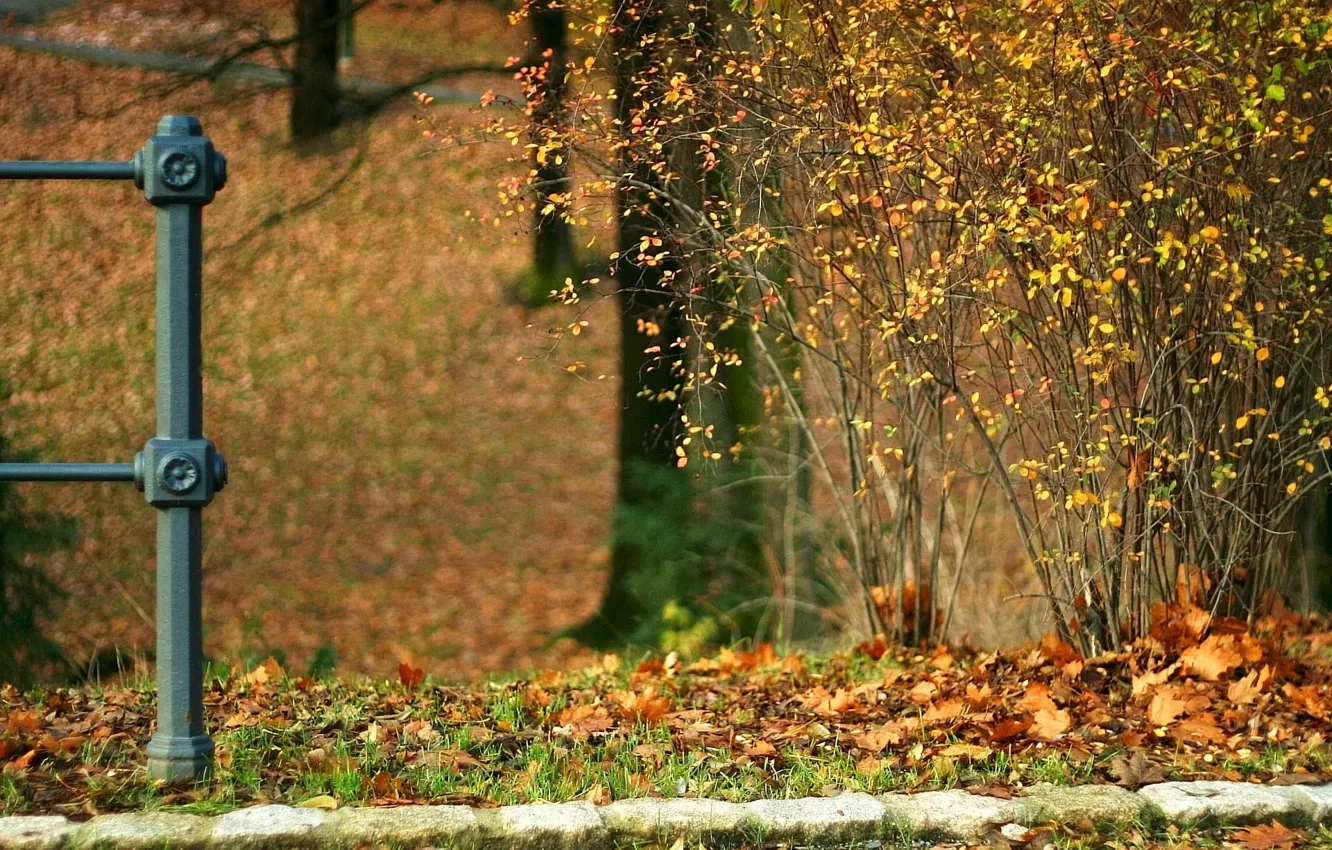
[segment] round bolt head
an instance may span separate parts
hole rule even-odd
[[[196,182],[200,175],[200,167],[196,158],[188,152],[178,150],[166,153],[159,162],[159,169],[163,182],[175,189],[182,190],[188,188]]]
[[[182,454],[173,454],[163,458],[159,466],[158,473],[159,480],[163,487],[169,491],[178,495],[182,495],[191,491],[198,483],[200,476],[200,470],[192,457]]]

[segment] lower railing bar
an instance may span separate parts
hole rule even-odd
[[[34,161],[0,161],[0,179],[76,179],[99,180],[133,180],[135,176],[135,169],[133,161],[117,162],[56,162]]]
[[[0,481],[21,482],[135,482],[135,464],[129,463],[0,463]]]

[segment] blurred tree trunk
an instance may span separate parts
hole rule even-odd
[[[336,126],[339,106],[338,65],[338,24],[340,16],[340,0],[296,0],[297,41],[290,115],[290,130],[293,141],[308,142],[322,138]]]
[[[684,351],[676,342],[688,332],[669,280],[679,268],[669,244],[642,248],[665,229],[661,224],[668,216],[661,196],[651,190],[660,180],[651,163],[637,158],[628,144],[620,148],[619,172],[627,178],[616,191],[619,257],[615,265],[621,338],[617,493],[614,522],[611,578],[598,612],[570,635],[591,646],[605,646],[628,641],[674,597],[671,578],[660,575],[664,552],[685,538],[691,509],[689,477],[677,464],[675,439],[680,421],[680,398]],[[654,60],[664,11],[662,0],[645,0],[639,3],[618,3],[611,24],[612,51],[615,61],[616,114],[623,134],[633,133],[635,112],[642,104],[656,102],[639,81]],[[642,263],[644,253],[661,258]]]
[[[533,156],[533,167],[537,175],[537,196],[534,211],[533,255],[526,296],[527,301],[534,306],[547,301],[551,290],[559,288],[567,277],[579,278],[581,274],[576,265],[571,228],[563,213],[570,189],[568,173],[568,152],[551,136],[560,124],[567,85],[567,33],[566,14],[558,0],[532,0],[529,10],[533,37],[533,54],[528,61],[528,69],[538,83],[531,108],[534,127],[533,141],[538,147]],[[563,196],[554,199],[553,210],[547,211],[553,196]]]

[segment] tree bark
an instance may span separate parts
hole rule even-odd
[[[338,59],[338,42],[339,0],[296,0],[297,41],[290,116],[290,132],[294,142],[309,142],[324,137],[336,126],[339,112]]]
[[[616,191],[619,257],[616,266],[621,338],[621,366],[617,493],[614,523],[611,577],[598,613],[570,634],[589,645],[604,646],[627,642],[668,600],[643,592],[646,586],[668,594],[671,589],[654,572],[661,566],[658,552],[683,539],[689,516],[689,477],[677,464],[675,439],[680,421],[680,398],[684,351],[676,342],[686,336],[686,325],[667,276],[678,269],[669,244],[649,247],[647,254],[666,254],[649,265],[640,256],[643,240],[661,234],[667,211],[659,195],[646,188],[660,184],[651,164],[639,159],[628,144],[619,153],[620,174],[628,178]],[[662,29],[662,0],[621,1],[612,19],[612,52],[615,57],[616,113],[622,135],[632,134],[634,113],[641,103],[654,101],[637,82],[653,60],[654,38]]]
[[[546,147],[545,155],[533,152],[533,167],[537,173],[537,196],[534,210],[533,257],[527,296],[530,303],[543,303],[552,289],[558,289],[567,277],[579,275],[573,247],[571,228],[564,215],[564,204],[555,198],[555,210],[545,211],[554,196],[562,196],[566,202],[570,187],[567,149],[552,146],[552,134],[559,125],[567,86],[567,35],[566,14],[558,0],[534,0],[530,8],[534,55],[529,60],[529,73],[534,74],[537,83],[532,108],[534,144]]]

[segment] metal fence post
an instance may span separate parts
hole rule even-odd
[[[196,118],[168,116],[158,124],[158,135],[150,139],[136,159],[138,180],[147,200],[157,208],[157,334],[156,359],[157,431],[141,456],[142,484],[149,502],[157,508],[157,614],[158,728],[148,746],[150,776],[171,780],[201,776],[210,769],[214,746],[204,726],[202,698],[201,569],[202,548],[201,511],[225,479],[225,465],[203,433],[201,313],[202,267],[202,210],[225,181],[225,160],[216,154]]]
[[[147,747],[149,775],[170,781],[202,778],[210,772],[214,747],[204,724],[202,697],[203,659],[201,621],[201,511],[226,484],[226,463],[203,433],[201,314],[202,264],[202,209],[226,183],[226,161],[203,134],[200,123],[193,117],[166,116],[133,161],[120,163],[0,162],[0,179],[133,179],[157,212],[157,265],[156,358],[157,432],[131,464],[0,464],[0,481],[133,481],[157,510],[157,622],[158,728]]]

